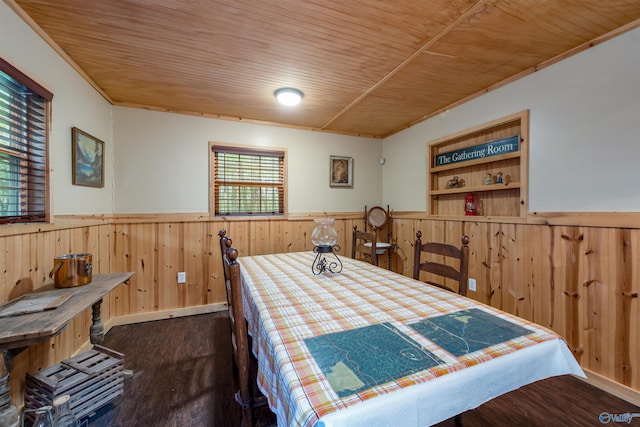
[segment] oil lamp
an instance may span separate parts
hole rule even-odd
[[[477,215],[477,201],[476,196],[470,193],[466,195],[465,202],[465,215],[468,216],[473,216]]]
[[[333,226],[335,218],[319,218],[314,220],[316,224],[311,235],[311,240],[314,246],[313,250],[316,256],[312,264],[312,271],[315,276],[326,271],[333,273],[337,273],[341,272],[343,267],[342,263],[336,254],[340,250],[340,246],[336,245],[337,239],[337,233]]]

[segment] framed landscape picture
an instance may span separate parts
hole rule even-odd
[[[330,156],[330,187],[353,187],[353,158],[349,157],[335,156]]]
[[[72,131],[72,184],[77,185],[95,187],[104,187],[104,142],[86,133],[73,126]]]

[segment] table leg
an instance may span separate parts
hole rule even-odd
[[[103,341],[104,337],[104,326],[101,322],[100,311],[102,300],[101,298],[99,301],[92,305],[92,324],[90,328],[90,342],[95,345],[96,344],[100,345]]]
[[[16,407],[11,404],[10,388],[8,384],[9,380],[9,375],[12,363],[12,356],[9,350],[4,350],[0,356],[0,426],[15,427],[19,426],[19,419]]]

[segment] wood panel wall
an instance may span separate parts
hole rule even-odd
[[[217,231],[225,227],[242,256],[277,252],[312,250],[310,235],[315,223],[311,218],[296,220],[258,220],[208,221],[186,215],[187,221],[182,221],[173,216],[158,215],[150,219],[138,216],[109,219],[63,221],[64,225],[58,228],[54,225],[41,228],[30,226],[0,229],[0,305],[53,282],[48,275],[54,264],[53,257],[70,253],[89,253],[93,254],[94,274],[122,271],[132,271],[136,273],[129,282],[120,286],[105,298],[101,307],[102,321],[108,325],[111,320],[128,316],[134,319],[150,319],[174,316],[176,312],[193,313],[189,308],[211,306],[213,310],[224,308],[226,298]],[[88,346],[88,333],[91,322],[91,308],[72,321],[60,335],[29,347],[15,357],[9,383],[13,402],[18,408],[23,405],[24,381],[27,372],[34,372],[70,357]],[[350,231],[356,222],[363,228],[363,214],[348,214],[336,223],[343,255],[351,239]],[[177,274],[180,270],[187,273],[186,284],[177,284]],[[143,316],[160,312],[160,316]]]
[[[108,224],[90,226],[35,229],[30,226],[3,226],[4,235],[0,236],[0,305],[53,282],[48,275],[54,265],[54,257],[71,253],[92,253],[93,274],[110,273],[113,256],[112,225]],[[13,401],[19,408],[23,404],[24,379],[27,372],[33,372],[73,356],[88,340],[89,329],[92,323],[90,308],[73,320],[62,333],[55,337],[28,347],[14,358],[9,384]],[[101,307],[102,321],[108,321],[112,316],[111,298],[105,298]],[[27,230],[20,234],[21,229]]]
[[[640,390],[640,337],[638,295],[640,284],[640,229],[616,228],[585,226],[562,226],[414,219],[395,219],[394,232],[398,245],[397,269],[407,275],[411,275],[412,262],[411,257],[416,230],[421,230],[427,239],[459,244],[459,236],[466,234],[470,237],[471,258],[469,276],[477,279],[477,291],[467,294],[472,298],[550,328],[564,337],[576,358],[584,368],[636,390]]]
[[[486,222],[451,219],[434,219],[422,215],[394,215],[392,230],[396,249],[393,255],[393,269],[411,277],[413,247],[416,231],[422,231],[424,239],[459,244],[460,236],[467,233],[471,240],[470,277],[477,279],[477,292],[469,292],[470,297],[548,327],[563,336],[582,367],[640,392],[640,338],[638,298],[640,284],[640,227],[612,227]],[[83,225],[0,236],[0,305],[49,282],[48,274],[56,254],[92,252],[95,272],[134,271],[133,279],[112,292],[102,305],[103,321],[131,316],[208,306],[224,307],[225,297],[217,232],[224,227],[242,256],[271,253],[311,250],[310,235],[314,225],[311,218],[255,220],[219,220],[197,219],[181,221],[158,216],[154,219],[119,218],[96,225]],[[15,358],[10,383],[15,404],[21,406],[25,375],[69,357],[87,345],[91,315],[89,310],[78,318],[59,336],[30,347]],[[336,226],[343,257],[351,254],[351,232],[354,225],[364,228],[363,214],[337,215]],[[178,271],[187,272],[187,283],[177,284]],[[381,231],[380,239],[386,239],[386,231]]]

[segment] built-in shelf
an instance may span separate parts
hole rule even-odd
[[[488,159],[474,159],[476,160],[471,160],[460,163],[456,163],[448,165],[438,166],[431,168],[430,173],[436,173],[440,172],[453,170],[478,165],[483,165],[487,163]],[[497,156],[490,157],[490,162],[498,162],[496,161],[511,159],[520,157],[520,152],[513,153],[509,153]]]
[[[429,210],[430,215],[455,217],[465,215],[465,199],[470,192],[477,198],[478,217],[526,217],[527,211],[528,143],[528,111],[523,111],[437,140],[429,143],[429,182],[428,186]],[[450,183],[454,178],[458,180],[458,184],[452,187]],[[499,172],[504,183],[496,183]],[[506,151],[502,153],[500,147]],[[486,185],[488,179],[491,183]]]
[[[511,182],[504,184],[494,184],[471,187],[464,186],[464,187],[449,188],[438,190],[431,190],[429,195],[438,195],[466,193],[475,193],[484,192],[499,191],[511,189],[520,189],[520,182]]]

